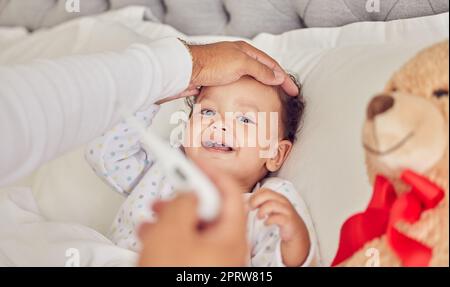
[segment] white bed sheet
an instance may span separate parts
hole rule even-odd
[[[137,259],[137,254],[133,252],[116,246],[104,236],[93,229],[82,225],[47,220],[41,214],[30,188],[12,188],[0,193],[0,266],[7,267],[13,267],[18,266],[25,267],[29,266],[44,267],[52,266],[57,267],[65,266],[69,267],[92,266],[114,267],[119,266],[134,266]]]

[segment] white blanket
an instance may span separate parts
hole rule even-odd
[[[71,267],[86,266],[133,266],[137,258],[136,253],[116,246],[104,236],[90,228],[77,224],[64,223],[47,221],[40,213],[30,189],[26,188],[12,188],[0,194],[0,266],[53,266],[58,267],[67,266]]]

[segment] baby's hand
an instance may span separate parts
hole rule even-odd
[[[257,217],[260,219],[265,219],[265,225],[277,225],[280,229],[282,257],[285,265],[290,266],[300,266],[304,261],[308,254],[310,243],[307,229],[304,222],[288,199],[284,196],[278,193],[268,189],[262,188],[253,194],[249,203],[251,210],[258,209]]]
[[[272,225],[274,224],[279,226],[281,238],[284,241],[290,241],[305,228],[303,221],[298,214],[293,206],[287,198],[281,194],[268,189],[262,188],[253,194],[250,200],[250,208],[253,210],[258,209],[257,217],[262,220],[265,219],[265,225]]]

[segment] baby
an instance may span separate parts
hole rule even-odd
[[[247,236],[250,245],[249,266],[309,266],[318,264],[318,255],[314,231],[305,205],[296,189],[290,182],[270,175],[280,169],[288,156],[294,144],[304,110],[304,103],[301,96],[293,97],[286,95],[280,87],[267,86],[249,77],[244,77],[234,83],[223,86],[203,87],[198,97],[189,100],[191,111],[181,149],[190,160],[207,165],[215,172],[230,175],[240,187],[246,201],[251,210],[248,215]],[[157,200],[167,200],[172,198],[176,192],[166,178],[153,156],[140,141],[140,135],[123,121],[101,137],[93,141],[86,150],[86,157],[96,173],[116,190],[127,197],[113,223],[110,234],[111,240],[119,246],[137,251],[140,249],[135,230],[142,221],[156,221],[155,215],[148,207]],[[160,106],[156,104],[133,115],[146,126],[150,126],[152,120]]]

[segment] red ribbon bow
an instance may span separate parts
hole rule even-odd
[[[405,235],[396,228],[396,224],[401,221],[412,223],[416,222],[420,217],[423,211],[433,208],[444,198],[444,191],[426,178],[407,169],[400,178],[407,184],[411,186],[411,190],[399,196],[398,197],[392,184],[384,177],[380,175],[376,177],[372,198],[367,208],[364,212],[356,214],[349,218],[343,225],[341,229],[341,236],[338,251],[333,261],[332,266],[336,266],[351,256],[368,242],[385,234],[386,234],[389,246],[401,260],[403,266],[428,266],[432,255],[432,249],[416,240]]]

